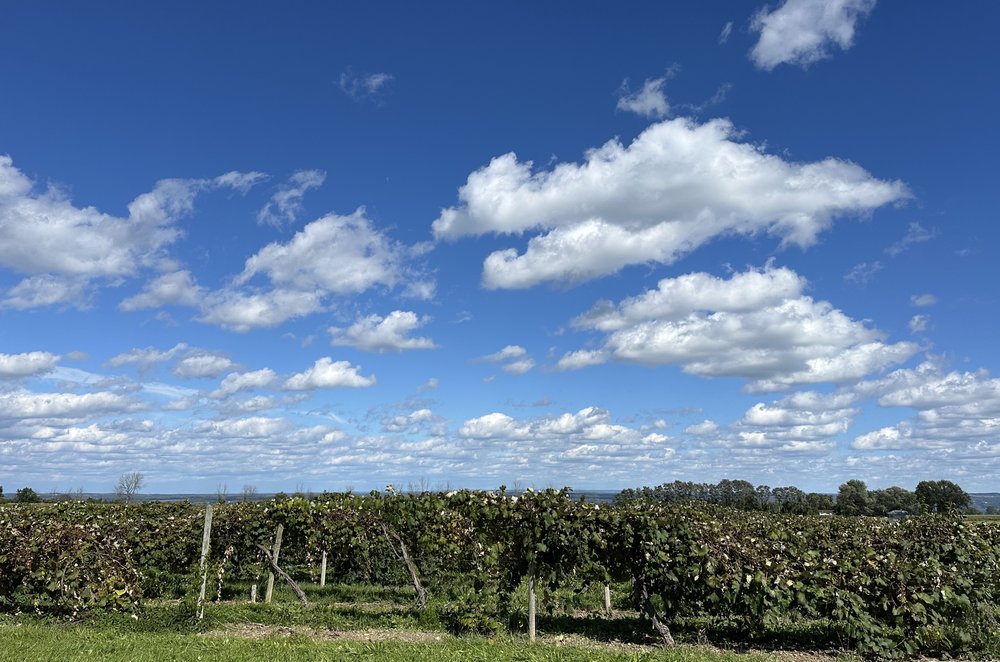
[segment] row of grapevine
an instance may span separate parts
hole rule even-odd
[[[634,603],[667,642],[671,619],[692,615],[729,622],[751,640],[781,622],[827,618],[859,652],[881,656],[934,652],[955,653],[980,649],[996,636],[995,605],[1000,593],[1000,526],[964,523],[959,517],[920,517],[899,522],[872,518],[808,517],[741,512],[717,507],[630,502],[615,507],[574,501],[567,489],[509,495],[501,491],[371,495],[329,494],[316,498],[218,505],[213,516],[212,559],[219,577],[256,580],[267,571],[258,544],[270,541],[278,524],[283,526],[282,566],[296,577],[315,579],[320,556],[326,552],[330,577],[382,584],[410,581],[434,591],[458,582],[477,592],[494,591],[500,612],[510,608],[510,596],[530,572],[543,588],[613,580],[632,582]],[[0,506],[0,608],[73,614],[83,608],[136,609],[140,596],[160,596],[187,585],[199,558],[203,509],[189,504],[66,504]]]

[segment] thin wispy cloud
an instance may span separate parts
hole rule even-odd
[[[370,73],[364,72],[356,73],[349,67],[340,74],[338,81],[339,90],[356,102],[370,101],[380,105],[383,101],[388,90],[395,78],[392,74],[381,72]]]
[[[732,21],[728,21],[723,27],[718,38],[718,42],[720,45],[726,43],[729,39],[733,30],[734,25]]]
[[[266,205],[258,212],[257,219],[258,223],[281,228],[284,224],[294,222],[303,209],[302,201],[307,191],[320,187],[326,179],[326,173],[319,170],[301,170],[294,173],[289,179],[287,183],[274,193]]]
[[[908,227],[907,233],[902,238],[885,249],[886,254],[895,257],[907,250],[913,245],[930,241],[936,237],[936,232],[926,229],[918,222],[911,222]]]

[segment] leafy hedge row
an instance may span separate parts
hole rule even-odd
[[[321,553],[328,552],[328,578],[394,584],[408,577],[399,559],[405,548],[431,592],[460,582],[474,592],[495,592],[501,612],[510,606],[511,593],[531,571],[543,588],[613,579],[632,581],[635,603],[667,639],[672,618],[693,615],[731,624],[751,640],[778,623],[827,618],[858,652],[883,657],[931,653],[960,653],[985,649],[996,640],[995,605],[1000,596],[1000,526],[968,523],[957,517],[920,517],[899,522],[880,519],[773,515],[702,506],[632,502],[611,507],[574,501],[566,490],[519,495],[462,491],[448,494],[338,495],[216,506],[213,518],[212,567],[218,585],[231,578],[255,579],[266,572],[257,543],[269,544],[278,523],[284,525],[281,565],[295,576],[316,578]],[[85,608],[136,609],[140,595],[156,596],[187,588],[198,561],[204,508],[186,504],[48,504],[0,507],[0,608],[73,614]]]

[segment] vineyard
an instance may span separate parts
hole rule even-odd
[[[909,657],[917,655],[967,655],[994,652],[998,644],[996,604],[1000,596],[1000,524],[940,516],[902,519],[799,516],[743,512],[719,507],[631,501],[612,506],[575,501],[568,490],[532,492],[514,496],[501,492],[338,495],[214,505],[207,554],[202,565],[205,507],[183,503],[105,504],[95,503],[0,505],[0,611],[74,619],[105,612],[131,613],[141,620],[148,605],[167,599],[195,599],[204,581],[206,609],[219,601],[250,601],[248,586],[263,587],[273,567],[268,559],[277,528],[281,526],[280,569],[299,581],[369,585],[375,587],[412,586],[414,610],[431,609],[455,631],[488,633],[502,627],[521,628],[522,596],[526,583],[539,592],[543,610],[563,595],[611,584],[620,600],[640,615],[650,638],[671,645],[676,625],[696,620],[750,644],[777,628],[818,623],[827,638],[868,657]]]

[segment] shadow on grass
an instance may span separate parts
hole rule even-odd
[[[732,623],[714,622],[707,619],[679,618],[669,624],[672,633],[678,643],[709,644],[732,650],[743,651],[751,649],[764,650],[797,650],[806,651],[843,650],[846,644],[842,634],[832,622],[819,620],[783,623],[760,632],[751,632]],[[654,633],[648,621],[638,616],[627,615],[610,618],[593,614],[585,616],[559,615],[540,615],[537,622],[539,630],[546,633],[579,635],[595,641],[655,645],[662,642]],[[511,621],[512,629],[526,632],[526,617],[519,613]]]

